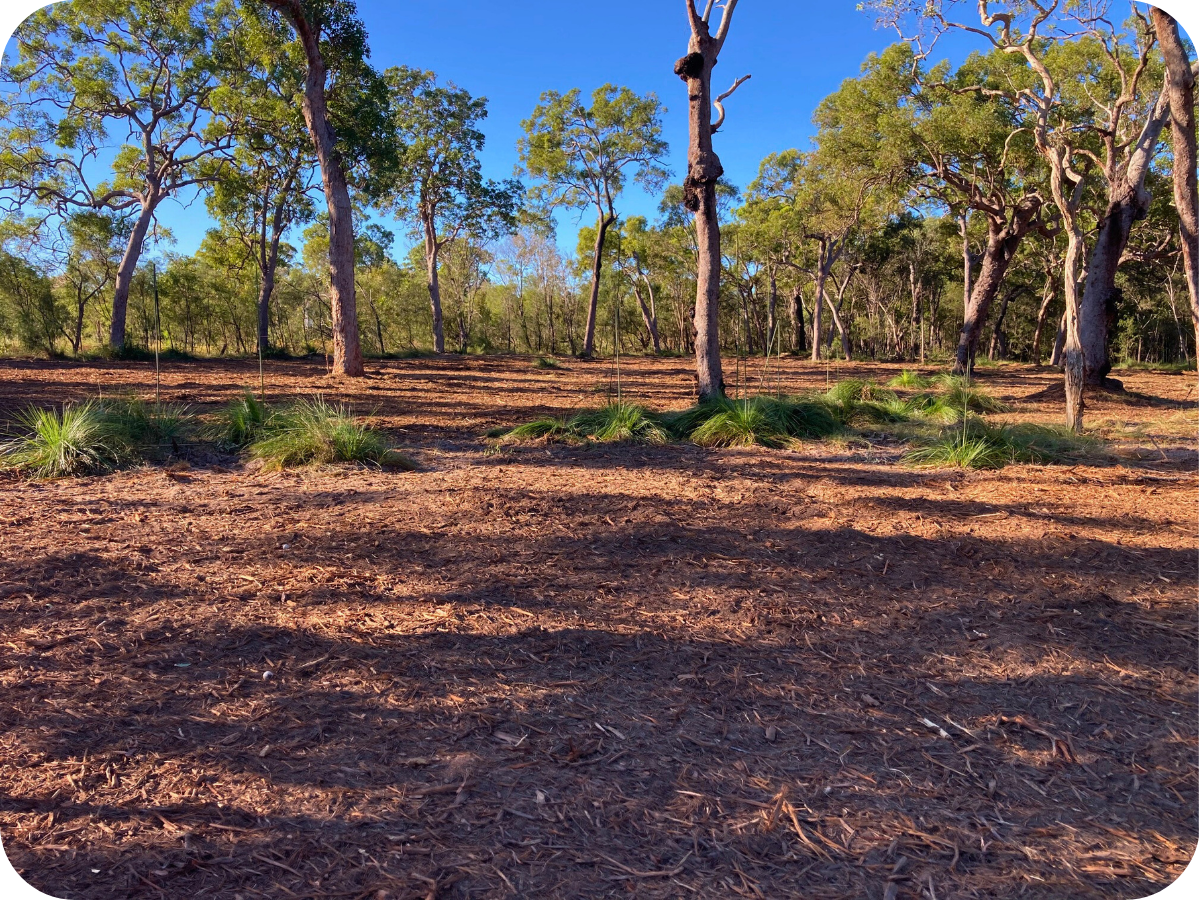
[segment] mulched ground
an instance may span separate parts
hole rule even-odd
[[[1197,508],[1195,376],[1119,373],[1129,393],[1090,398],[1089,415],[1131,435],[1104,465],[1014,467],[991,473],[904,469],[887,443],[824,444],[793,451],[531,446],[495,450],[486,430],[603,401],[608,364],[566,361],[564,371],[537,371],[524,358],[389,361],[353,385],[326,380],[320,362],[268,363],[272,395],[321,392],[371,412],[422,465],[410,474],[342,466],[269,475],[207,451],[180,466],[45,483],[0,480],[0,833],[10,860],[34,886],[57,897],[485,898],[530,897],[1080,898],[1145,896],[1178,877],[1197,844]],[[0,418],[26,405],[153,387],[152,365],[0,362]],[[208,410],[258,379],[252,363],[173,363],[164,372],[164,398]],[[1053,370],[1008,366],[979,373],[982,383],[1029,420],[1058,420]],[[692,385],[688,360],[629,360],[621,379],[630,395],[660,408],[685,405]],[[889,377],[899,367],[784,364],[783,388],[818,388],[840,376]]]

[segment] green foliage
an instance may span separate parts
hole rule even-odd
[[[269,416],[268,406],[248,391],[240,397],[232,401],[219,413],[214,427],[210,432],[220,446],[228,448],[243,448],[253,443],[261,432]]]
[[[91,401],[65,406],[62,410],[28,409],[16,419],[19,432],[16,437],[0,445],[0,465],[39,479],[105,472],[117,467],[160,457],[168,452],[178,452],[192,426],[193,418],[186,408],[163,404],[149,404],[134,398],[99,402]]]
[[[669,149],[662,137],[662,107],[653,93],[640,97],[628,88],[607,84],[593,91],[590,105],[585,105],[578,88],[563,94],[553,91],[545,92],[530,118],[522,123],[524,134],[517,145],[524,170],[538,182],[533,193],[544,205],[580,208],[600,205],[611,215],[611,199],[619,195],[630,178],[648,191],[655,191],[664,183],[667,173],[661,162]]]
[[[33,478],[53,478],[103,472],[116,466],[122,459],[125,448],[108,421],[103,408],[92,401],[66,406],[61,410],[29,409],[17,417],[17,426],[25,432],[0,445],[0,467],[16,471]]]
[[[894,387],[909,389],[923,390],[928,388],[932,385],[932,381],[913,370],[903,370],[900,374],[889,380],[888,385]]]
[[[538,356],[534,363],[535,369],[550,370],[559,370],[563,368],[557,361],[550,357]]]
[[[104,401],[103,408],[105,419],[109,427],[131,456],[141,458],[150,458],[166,452],[178,452],[191,429],[194,419],[186,407],[159,403],[150,404],[136,398]]]
[[[992,426],[976,418],[971,418],[920,442],[921,446],[904,455],[904,462],[914,466],[948,466],[979,469],[1000,468],[1012,463],[1053,464],[1077,460],[1097,446],[1096,440],[1077,435],[1064,428],[1029,424]]]
[[[704,446],[751,446],[782,447],[797,439],[820,439],[841,433],[845,429],[837,414],[837,408],[822,398],[786,398],[758,396],[739,400],[724,399],[707,402],[675,415],[670,420],[672,431],[680,437]]]
[[[578,442],[589,441],[601,443],[631,443],[659,445],[669,442],[671,435],[661,418],[639,405],[620,402],[613,402],[598,409],[582,411],[565,420],[551,417],[544,417],[508,431],[506,437],[513,440],[558,440]]]
[[[313,399],[299,400],[270,413],[247,448],[251,456],[265,461],[269,468],[282,468],[310,464],[324,464],[338,462],[365,462],[410,467],[411,463],[390,450],[382,434],[359,423],[345,405],[332,405],[318,397]]]

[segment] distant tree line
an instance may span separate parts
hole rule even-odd
[[[486,101],[429,72],[400,67],[376,72],[353,0],[128,0],[123,4],[68,2],[45,8],[23,23],[0,83],[0,343],[42,353],[124,352],[153,343],[197,354],[328,353],[336,372],[359,374],[363,356],[453,352],[697,354],[700,394],[721,392],[720,355],[792,353],[816,359],[941,360],[966,373],[983,357],[1062,365],[1072,392],[1103,383],[1115,360],[1185,364],[1196,357],[1196,54],[1169,15],[1133,6],[1123,23],[1108,4],[967,4],[942,0],[878,0],[870,6],[902,39],[874,55],[815,110],[813,145],[769,154],[753,182],[740,190],[724,178],[717,153],[730,90],[713,97],[711,75],[738,3],[724,4],[718,27],[688,0],[689,45],[675,71],[687,85],[690,123],[687,172],[671,183],[659,98],[614,85],[545,94],[523,125],[517,177],[496,183],[480,174]],[[165,203],[189,202],[198,191],[214,224],[195,255],[177,255],[156,216]],[[951,30],[971,34],[979,49],[958,66],[936,60],[937,38]],[[661,196],[657,219],[623,215],[621,197],[631,183]],[[573,210],[586,219],[573,254],[555,245],[552,216]]]

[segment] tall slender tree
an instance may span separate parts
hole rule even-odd
[[[518,145],[522,166],[536,181],[534,194],[544,205],[596,210],[597,222],[587,320],[582,356],[594,356],[596,319],[606,233],[617,220],[616,201],[629,179],[649,190],[657,190],[666,180],[668,174],[662,163],[669,147],[661,136],[661,104],[653,93],[640,97],[628,88],[606,84],[593,92],[590,105],[585,105],[578,88],[562,94],[553,91],[545,92],[530,118],[521,124],[525,132]]]
[[[725,112],[722,104],[748,76],[738,79],[729,90],[713,99],[711,84],[712,73],[728,35],[738,0],[726,0],[716,34],[710,31],[710,18],[716,2],[708,0],[702,14],[696,7],[696,0],[685,0],[690,33],[687,54],[675,63],[674,72],[687,84],[689,117],[688,170],[683,184],[684,205],[694,216],[698,250],[696,296],[694,319],[698,395],[703,401],[724,395],[720,350],[719,319],[721,243],[716,187],[725,170],[713,148],[713,136],[724,122]],[[711,119],[714,106],[718,111],[717,121]]]
[[[518,181],[497,182],[483,179],[478,156],[486,139],[478,126],[487,115],[487,98],[473,98],[467,91],[452,85],[438,86],[434,73],[396,66],[383,73],[391,93],[392,118],[401,149],[399,161],[383,202],[396,216],[416,222],[423,244],[427,287],[430,300],[434,349],[438,354],[446,351],[438,264],[442,251],[466,232],[484,240],[515,228],[522,187]]]
[[[304,53],[306,64],[302,110],[320,168],[329,219],[329,259],[334,375],[361,377],[364,373],[357,317],[355,286],[354,212],[350,194],[349,173],[354,152],[377,150],[387,124],[387,95],[383,83],[370,68],[367,35],[352,0],[259,0],[289,22]]]
[[[1197,65],[1190,61],[1175,19],[1160,9],[1152,6],[1151,14],[1167,73],[1166,87],[1169,101],[1173,157],[1173,183],[1185,276],[1190,299],[1193,325],[1200,349],[1200,289],[1197,284],[1200,273],[1200,226],[1198,222],[1200,195],[1197,186],[1197,168],[1198,164],[1196,107],[1197,95]]]

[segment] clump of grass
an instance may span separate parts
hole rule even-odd
[[[903,370],[899,375],[895,376],[887,382],[889,386],[905,389],[920,390],[925,390],[931,386],[931,380],[921,375],[917,372],[913,370]]]
[[[104,417],[114,434],[125,443],[131,456],[152,456],[166,451],[178,452],[192,426],[194,418],[186,407],[159,403],[149,404],[136,398],[106,401],[103,405]]]
[[[544,370],[558,370],[563,368],[557,361],[552,358],[543,356],[538,356],[534,363],[534,368]]]
[[[268,406],[248,391],[244,395],[232,401],[218,414],[215,425],[209,432],[219,445],[228,449],[244,448],[254,442],[261,432],[269,415]]]
[[[841,423],[846,426],[866,426],[904,422],[912,416],[913,408],[891,391],[881,387],[874,382],[857,379],[846,379],[835,384],[824,394],[817,398],[825,403]]]
[[[572,431],[566,419],[547,417],[543,417],[531,422],[520,425],[499,435],[492,434],[488,435],[516,440],[563,439],[572,437]]]
[[[615,402],[595,410],[580,412],[569,421],[569,426],[586,439],[601,442],[623,442],[661,445],[669,442],[671,436],[659,418],[641,405]]]
[[[265,461],[268,467],[276,469],[308,464],[321,464],[337,462],[370,462],[404,468],[412,466],[399,460],[400,455],[389,449],[382,434],[360,423],[344,405],[333,406],[318,396],[313,399],[296,401],[269,414],[248,449],[251,456]]]
[[[621,402],[614,402],[593,410],[584,410],[567,419],[544,417],[516,427],[503,436],[512,440],[542,440],[589,441],[604,443],[634,443],[660,445],[670,441],[671,435],[661,418],[640,405]]]
[[[1096,440],[1076,435],[1064,428],[1028,424],[992,426],[974,417],[952,428],[945,429],[902,457],[906,463],[916,466],[949,466],[978,469],[1003,467],[1012,463],[1054,464],[1077,460],[1096,447]]]
[[[844,428],[829,403],[819,399],[757,396],[741,400],[725,399],[707,402],[672,416],[668,422],[675,434],[703,446],[750,446],[783,447],[795,440],[824,438],[841,432]]]
[[[81,475],[107,471],[121,462],[125,448],[99,404],[90,401],[66,406],[62,410],[46,409],[29,409],[17,417],[18,428],[25,432],[0,445],[0,467],[39,479]]]

